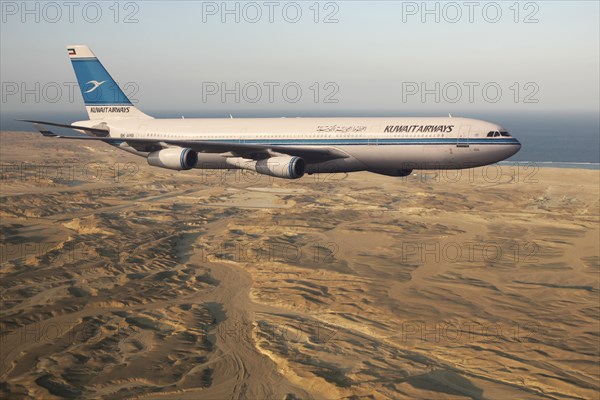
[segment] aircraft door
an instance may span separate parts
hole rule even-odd
[[[136,136],[135,135],[129,136],[128,137],[146,137],[146,136],[148,133],[149,128],[148,124],[140,124],[138,127],[137,131],[138,135]]]
[[[371,126],[367,128],[368,130],[363,134],[365,134],[369,137],[368,142],[369,145],[379,145],[379,141],[378,140],[379,134],[378,134],[380,127],[379,125],[371,125]]]
[[[457,142],[456,146],[459,147],[469,147],[469,138],[471,127],[470,125],[462,125],[459,130]]]

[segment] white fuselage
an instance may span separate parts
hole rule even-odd
[[[488,165],[505,159],[516,153],[521,147],[520,143],[497,124],[474,119],[449,117],[439,118],[391,118],[264,118],[224,119],[111,119],[103,122],[110,128],[110,137],[118,139],[187,140],[226,143],[236,143],[295,146],[305,148],[326,146],[346,153],[348,157],[327,162],[307,163],[306,173],[369,171],[393,175],[398,171],[418,169],[457,169]],[[226,153],[200,153],[197,168],[232,168],[232,164],[225,161],[233,155]],[[103,121],[79,121],[73,125],[95,126]],[[136,151],[123,143],[119,147],[141,156],[147,156],[147,153]],[[502,132],[504,136],[490,135],[491,132]]]

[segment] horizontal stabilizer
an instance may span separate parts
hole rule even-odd
[[[107,137],[109,134],[109,129],[105,128],[92,128],[88,127],[65,124],[56,123],[43,121],[29,120],[17,120],[17,121],[33,123],[36,128],[41,133],[45,136],[60,136],[62,135],[57,135],[48,130],[46,130],[39,125],[44,125],[53,126],[83,131],[88,132],[93,135],[99,137]]]

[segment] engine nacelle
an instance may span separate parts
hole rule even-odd
[[[258,161],[257,162],[255,167],[257,172],[263,174],[276,177],[288,179],[296,179],[300,178],[304,175],[306,163],[302,158],[293,156],[294,157],[273,157]]]
[[[293,156],[283,156],[279,157],[273,157],[257,161],[256,160],[233,157],[226,158],[226,164],[239,169],[251,170],[261,174],[287,179],[296,179],[300,178],[304,175],[306,163],[302,158]]]
[[[175,170],[189,170],[195,167],[198,161],[198,155],[196,151],[188,148],[182,148],[175,147],[164,149],[150,153],[147,158],[148,165]]]

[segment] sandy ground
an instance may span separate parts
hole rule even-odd
[[[600,338],[599,171],[498,166],[459,172],[418,172],[407,178],[390,178],[367,173],[307,176],[295,182],[233,171],[199,171],[175,172],[149,167],[144,160],[101,144],[83,144],[26,133],[0,134],[1,177],[0,360],[0,397],[28,398],[285,399],[512,398],[597,399],[600,392]]]

